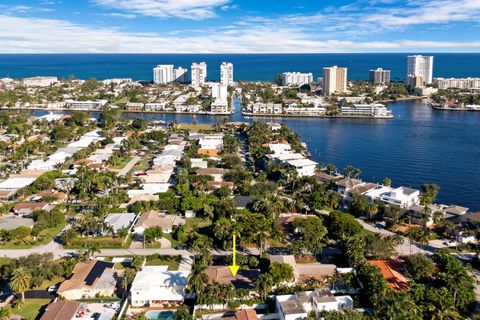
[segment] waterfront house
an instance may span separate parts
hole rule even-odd
[[[114,295],[117,282],[116,277],[116,272],[114,269],[114,263],[95,260],[90,260],[86,262],[78,262],[73,269],[73,274],[71,278],[63,282],[58,289],[57,293],[63,298],[67,300],[89,299],[94,298],[97,296],[109,297]]]
[[[286,162],[288,165],[296,170],[299,177],[312,176],[316,175],[315,174],[318,163],[309,159],[298,159],[296,160],[289,160]]]
[[[184,271],[168,271],[168,266],[145,266],[136,275],[132,283],[129,296],[130,302],[133,307],[151,306],[155,306],[155,304],[165,302],[181,302],[189,295],[186,293],[186,289],[188,282],[188,277],[190,272]]]
[[[420,204],[420,191],[413,189],[404,187],[400,187],[384,194],[380,198],[380,200],[391,205],[395,205],[406,208],[411,206],[415,204]]]

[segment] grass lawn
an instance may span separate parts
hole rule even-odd
[[[33,240],[33,238],[29,237],[25,240],[13,240],[4,243],[0,245],[0,249],[26,249],[31,248],[37,246],[44,245],[50,242],[57,235],[62,231],[66,224],[66,222],[54,228],[49,228],[42,231],[40,233],[37,237],[36,241]]]
[[[181,130],[198,131],[202,130],[205,131],[213,131],[214,129],[215,128],[211,125],[201,124],[195,124],[197,125],[191,124],[185,124],[181,123],[183,124],[179,124],[178,128]]]
[[[65,281],[65,278],[61,277],[53,277],[52,280],[46,280],[38,287],[34,288],[34,290],[46,290],[51,286],[55,285],[64,281]]]
[[[167,265],[169,271],[174,271],[178,270],[181,259],[181,257],[179,256],[157,256],[159,257],[151,260],[150,261],[148,256],[147,259],[146,265],[149,266],[156,266]]]
[[[173,239],[172,234],[165,233],[164,232],[163,237],[169,240],[171,244],[171,248],[175,248],[180,244],[177,240]]]
[[[187,218],[186,221],[185,226],[185,230],[187,233],[199,228],[202,228],[211,225],[211,220],[207,218],[197,217],[193,218]]]
[[[272,239],[269,240],[269,244],[271,247],[278,248],[284,248],[288,245],[284,242],[279,241]]]
[[[122,162],[119,164],[115,166],[109,166],[110,169],[115,170],[120,170],[124,168],[127,163],[128,165],[128,162],[132,160],[133,157],[131,156],[127,156],[129,157],[124,158]]]
[[[50,303],[52,301],[49,299],[26,299],[22,306],[21,307],[17,309],[13,309],[11,313],[19,315],[27,319],[36,319],[40,312],[42,308]]]

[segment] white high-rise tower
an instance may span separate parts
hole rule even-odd
[[[220,67],[220,83],[222,84],[229,85],[233,84],[233,64],[231,63],[223,62]]]
[[[191,68],[191,82],[192,86],[196,87],[203,86],[205,83],[206,78],[207,74],[207,65],[204,61],[200,63],[192,63]]]
[[[412,55],[414,56],[408,56],[407,78],[411,77],[412,78],[419,76],[421,76],[425,84],[431,84],[433,80],[433,56]]]
[[[174,81],[174,66],[172,65],[159,65],[153,69],[153,74],[154,82],[158,84],[166,84]]]

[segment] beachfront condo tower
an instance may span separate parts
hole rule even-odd
[[[421,76],[425,84],[431,84],[433,80],[433,56],[412,55],[414,56],[408,56],[407,74],[407,78]]]
[[[326,96],[330,95],[334,93],[342,93],[346,91],[347,85],[347,68],[340,68],[336,66],[328,67],[323,68],[323,94]]]

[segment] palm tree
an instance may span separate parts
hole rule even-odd
[[[10,307],[9,306],[5,306],[7,307],[0,308],[0,320],[9,320],[11,319],[12,311]]]
[[[367,213],[368,215],[370,220],[373,220],[376,215],[377,215],[378,211],[378,207],[375,202],[370,202],[367,207]]]
[[[13,270],[9,285],[12,290],[16,292],[21,292],[22,296],[22,301],[24,301],[25,300],[24,295],[25,290],[26,290],[30,287],[32,279],[32,275],[31,275],[30,271],[23,267],[19,267],[19,268]]]
[[[95,253],[100,253],[101,251],[98,243],[92,243],[88,245],[86,249],[89,255],[90,256],[94,258],[95,258]]]
[[[259,292],[262,299],[265,299],[271,290],[273,286],[273,282],[272,277],[268,274],[261,274],[257,280],[255,284],[257,292]]]
[[[336,172],[337,169],[335,165],[331,164],[328,164],[325,168],[328,174],[332,175],[332,174]]]
[[[206,286],[209,282],[209,278],[204,271],[206,267],[201,264],[196,264],[188,277],[188,283],[191,291],[194,292],[197,297],[201,294]]]
[[[260,251],[260,253],[263,253],[265,250],[267,242],[270,237],[270,229],[267,224],[263,224],[255,234],[257,245]]]

